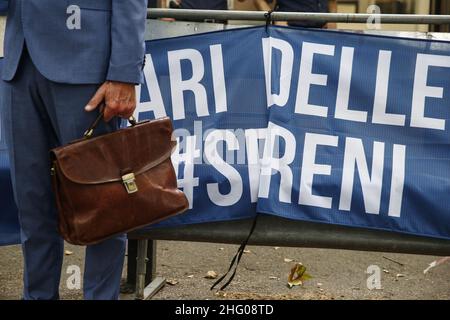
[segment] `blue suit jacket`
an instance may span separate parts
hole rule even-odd
[[[80,84],[99,83],[110,80],[134,83],[140,83],[142,78],[142,69],[144,58],[144,40],[147,0],[9,0],[8,17],[6,29],[4,49],[4,60],[2,78],[7,81],[14,78],[25,42],[32,59],[39,71],[50,80],[61,83]],[[67,22],[74,13],[67,8],[73,4],[80,8],[80,29],[69,29]]]

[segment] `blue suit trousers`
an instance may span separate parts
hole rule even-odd
[[[21,238],[24,261],[24,299],[59,299],[59,290],[63,257],[64,243],[57,230],[57,213],[51,186],[49,150],[82,137],[83,133],[98,114],[97,112],[86,113],[84,107],[100,86],[96,84],[83,84],[79,85],[55,83],[45,78],[37,69],[25,48],[23,52],[17,73],[11,81],[5,81],[2,86],[4,101],[2,105],[4,117],[4,122],[11,166],[11,171],[15,200],[18,207],[21,230]],[[85,299],[118,299],[121,275],[123,266],[126,239],[124,234],[110,239],[96,245],[87,246],[83,282]],[[115,119],[109,123],[102,123],[95,134],[103,134],[116,130],[119,122]]]

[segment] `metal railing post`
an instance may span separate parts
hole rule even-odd
[[[144,290],[146,285],[145,283],[146,269],[147,259],[148,261],[147,254],[148,240],[138,240],[137,245],[137,253],[136,276],[136,299],[144,299]]]
[[[136,279],[136,285],[135,300],[143,300],[150,299],[154,295],[164,286],[166,282],[165,278],[161,277],[155,277],[154,275],[156,271],[156,241],[150,241],[151,251],[151,270],[147,270],[147,263],[149,259],[147,255],[149,247],[149,240],[145,239],[138,239],[137,244]],[[146,278],[147,272],[152,273],[152,282],[147,285],[146,282]]]

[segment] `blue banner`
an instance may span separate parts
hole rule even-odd
[[[450,122],[450,43],[339,33],[317,32],[283,29],[271,29],[269,43],[280,56],[273,61],[272,86],[273,97],[269,104],[269,127],[279,129],[282,139],[282,160],[278,162],[283,170],[271,176],[263,168],[257,211],[276,214],[287,218],[396,231],[446,238],[450,238]],[[289,60],[290,49],[294,57]]]
[[[139,120],[170,116],[173,120],[179,145],[172,157],[180,188],[188,197],[191,209],[186,213],[160,223],[155,227],[249,218],[259,212],[294,219],[384,230],[450,239],[450,135],[448,123],[450,114],[450,42],[372,36],[349,33],[270,26],[231,30],[147,42],[146,66],[144,70],[146,83],[137,89],[140,102],[135,114]],[[2,192],[2,217],[7,216],[3,204],[8,195]]]

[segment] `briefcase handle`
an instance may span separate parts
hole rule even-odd
[[[94,132],[94,131],[104,116],[105,107],[105,103],[103,102],[100,106],[100,112],[98,116],[90,126],[85,132],[84,135],[84,139],[88,139],[92,137]],[[128,120],[132,126],[138,125],[136,120],[132,115]]]

